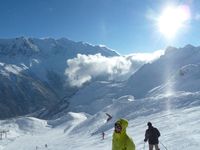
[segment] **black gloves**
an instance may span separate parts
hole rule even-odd
[[[144,139],[144,142],[147,142],[147,139]]]

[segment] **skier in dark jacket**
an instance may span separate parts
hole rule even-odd
[[[160,133],[158,129],[154,127],[153,127],[151,122],[149,122],[147,123],[148,127],[148,128],[145,133],[145,137],[144,142],[147,142],[148,139],[149,146],[149,150],[153,150],[153,147],[154,145],[156,150],[160,150],[158,146],[159,141],[158,138],[160,137]]]

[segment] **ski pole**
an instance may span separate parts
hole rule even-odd
[[[145,143],[144,141],[143,150],[145,150]]]
[[[168,150],[166,146],[160,141],[161,145],[167,150]]]

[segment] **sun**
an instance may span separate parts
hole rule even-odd
[[[164,9],[161,14],[158,18],[157,22],[158,24],[159,31],[167,38],[173,38],[177,33],[186,23],[190,18],[190,11],[188,6],[186,5],[183,5],[179,6],[169,6]]]

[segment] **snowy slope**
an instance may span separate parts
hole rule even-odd
[[[185,47],[177,49],[178,48],[168,47],[165,52],[165,55],[161,56],[158,60],[148,64],[146,64],[138,71],[129,78],[131,79],[128,80],[124,89],[124,92],[130,93],[134,95],[135,97],[140,98],[145,97],[148,92],[149,91],[158,86],[167,82],[172,75],[173,75],[183,67],[190,64],[199,64],[200,56],[200,47],[195,47],[191,45],[186,45]]]
[[[170,90],[173,91],[180,91],[195,92],[199,91],[200,87],[200,65],[198,64],[190,64],[185,66],[184,66],[177,70],[177,72],[169,78],[167,82],[155,88],[150,91],[149,90],[149,95],[153,95],[163,93],[163,94],[168,93],[169,95]]]
[[[84,112],[91,114],[95,114],[97,112],[101,110],[108,105],[112,103],[113,98],[118,97],[118,93],[122,84],[120,83],[116,83],[101,81],[95,81],[97,82],[93,82],[87,86],[79,90],[69,101],[70,104],[68,109],[67,110],[67,111]],[[91,92],[92,90],[92,94]]]
[[[183,150],[198,150],[200,145],[199,143],[200,135],[199,123],[200,123],[199,117],[200,113],[199,100],[195,97],[199,97],[200,93],[182,93],[180,94],[176,94],[169,97],[157,97],[139,100],[134,100],[129,96],[125,96],[115,100],[112,104],[107,106],[106,108],[92,116],[82,113],[69,113],[59,119],[48,121],[25,117],[12,120],[1,121],[0,124],[1,128],[8,129],[10,130],[7,139],[0,140],[1,150],[12,150],[17,147],[20,150],[35,150],[37,145],[39,150],[73,150],[92,149],[99,150],[101,149],[110,150],[111,146],[113,127],[114,123],[119,117],[123,117],[129,119],[129,126],[127,130],[128,134],[132,137],[136,145],[137,149],[143,149],[144,143],[143,143],[145,128],[146,130],[146,122],[150,121],[160,130],[161,134],[160,140],[162,144],[160,144],[161,149],[164,149],[163,145],[169,149],[178,150],[182,149]],[[113,118],[110,122],[106,123],[106,118],[105,111],[113,114]],[[105,138],[103,141],[100,132],[105,131]],[[144,148],[147,150],[147,143]],[[187,101],[189,97],[190,101]],[[171,104],[174,107],[170,107]],[[47,149],[45,146],[47,144]]]

